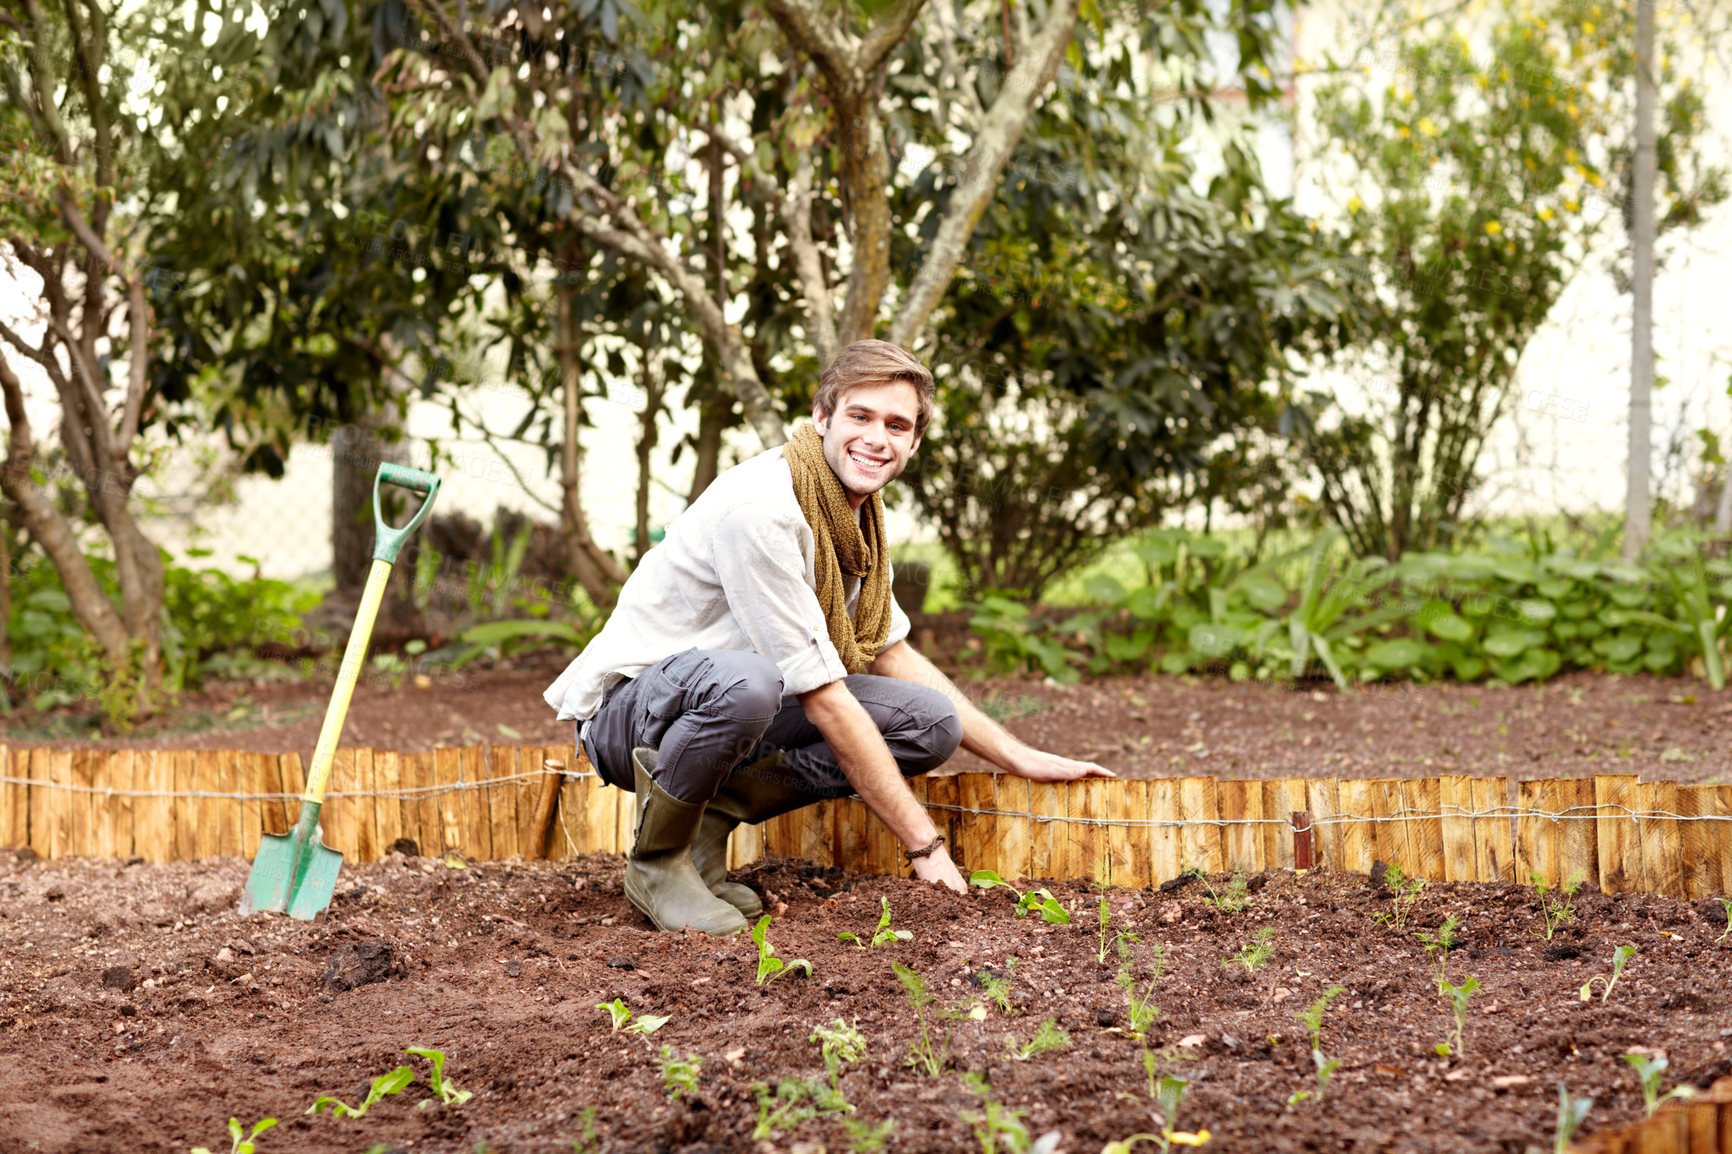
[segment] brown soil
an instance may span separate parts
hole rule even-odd
[[[1732,695],[1714,693],[1699,681],[1577,673],[1538,687],[1387,684],[1340,692],[1331,683],[1282,686],[1156,675],[1091,679],[1071,688],[1020,677],[961,682],[968,693],[1004,719],[1012,732],[1040,748],[1101,763],[1125,777],[1151,777],[1183,772],[1230,777],[1321,776],[1349,777],[1421,776],[1449,772],[1534,777],[1627,773],[1686,782],[1726,781],[1732,773]],[[410,679],[368,678],[358,687],[346,723],[344,743],[410,751],[473,743],[567,743],[572,727],[556,721],[540,695],[565,665],[564,655],[545,652],[502,666],[436,674],[422,690]],[[177,711],[126,737],[101,737],[88,729],[72,730],[69,715],[16,717],[0,728],[0,739],[9,743],[148,748],[233,748],[262,752],[311,751],[331,685],[323,679],[256,686],[225,685],[185,699]],[[948,769],[962,772],[985,767],[963,754]]]
[[[840,1080],[861,1121],[895,1120],[889,1150],[946,1152],[978,1146],[965,1115],[980,1105],[958,1074],[984,1074],[996,1102],[1027,1113],[1033,1134],[1058,1129],[1070,1154],[1156,1127],[1113,958],[1099,962],[1094,891],[1069,883],[1056,892],[1077,914],[1069,927],[1016,919],[1005,890],[954,896],[896,878],[856,878],[773,862],[738,876],[768,893],[778,955],[811,959],[815,973],[759,985],[750,941],[652,933],[621,895],[618,858],[451,865],[400,856],[345,870],[331,910],[314,924],[234,912],[246,865],[234,858],[151,866],[94,861],[0,863],[0,1151],[175,1153],[197,1144],[226,1150],[226,1120],[283,1119],[259,1144],[265,1154],[341,1150],[547,1152],[572,1150],[591,1107],[600,1151],[844,1151],[850,1143],[838,1119],[822,1116],[758,1142],[753,1083],[823,1076],[811,1029],[838,1017],[858,1021],[869,1050]],[[1167,972],[1154,981],[1156,1065],[1190,1080],[1179,1125],[1211,1130],[1218,1151],[1549,1151],[1559,1083],[1595,1099],[1589,1130],[1640,1116],[1639,1086],[1621,1055],[1640,1045],[1669,1056],[1671,1079],[1703,1086],[1729,1072],[1731,955],[1716,907],[1647,896],[1578,895],[1576,919],[1551,943],[1539,939],[1532,892],[1512,885],[1429,885],[1402,934],[1373,921],[1392,901],[1360,874],[1259,875],[1240,914],[1212,908],[1196,881],[1165,892],[1112,891],[1113,924],[1141,935],[1130,951],[1140,970],[1164,947]],[[890,967],[895,958],[923,973],[943,1007],[982,1002],[978,979],[1014,958],[1012,1016],[995,1007],[954,1024],[946,1073],[924,1078],[902,1064],[918,1026]],[[1448,974],[1482,982],[1467,1019],[1463,1057],[1434,1054],[1453,1022],[1414,934],[1450,914],[1466,926]],[[355,1103],[370,1079],[402,1062],[416,1068],[416,1084],[355,1120],[303,1113],[321,1093]],[[1289,1100],[1317,1083],[1299,1012],[1333,983],[1346,988],[1324,1014],[1323,1051],[1339,1062],[1324,1102]],[[322,980],[336,951],[381,940],[393,951],[381,981],[338,990]],[[449,1054],[448,1077],[475,1095],[467,1104],[427,1106],[426,1063],[402,1052],[427,1045]],[[662,1046],[703,1059],[696,1091],[670,1103],[654,1060]],[[1005,1033],[1026,1041],[1045,1017],[1070,1033],[1068,1051],[1021,1062],[1005,1056]],[[1581,1002],[1577,990],[1626,942],[1639,951],[1608,1001]],[[598,1004],[613,999],[671,1020],[650,1038],[611,1032]],[[882,895],[911,940],[867,950],[837,941],[839,931],[871,932]],[[1273,959],[1253,974],[1223,962],[1264,926],[1275,926]]]

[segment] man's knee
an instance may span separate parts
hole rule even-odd
[[[756,653],[739,652],[717,657],[715,664],[715,687],[708,705],[713,713],[731,720],[743,722],[766,722],[776,716],[780,709],[783,695],[783,679],[777,663]]]
[[[914,732],[907,736],[913,757],[901,757],[904,768],[915,773],[923,773],[941,766],[955,754],[960,745],[964,728],[953,703],[944,694],[929,690],[930,699],[921,701],[916,712],[917,725]]]

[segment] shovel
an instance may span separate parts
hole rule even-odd
[[[372,565],[313,755],[297,823],[288,834],[264,834],[241,899],[240,912],[267,911],[285,913],[298,920],[310,920],[329,906],[343,856],[322,844],[318,818],[340,734],[391,570],[403,543],[430,511],[442,481],[431,473],[390,463],[382,463],[375,478],[374,497],[376,540]],[[404,527],[395,530],[386,525],[380,510],[379,486],[389,482],[426,495],[421,505]]]

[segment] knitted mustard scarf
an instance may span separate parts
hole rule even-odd
[[[822,440],[814,425],[802,425],[782,450],[791,472],[794,492],[815,539],[815,574],[818,600],[824,612],[829,635],[845,667],[851,674],[863,672],[885,643],[890,629],[892,591],[885,549],[884,515],[881,494],[874,493],[864,506],[867,511],[864,527],[848,502],[846,490],[824,456]],[[847,615],[843,573],[862,579],[854,619]]]

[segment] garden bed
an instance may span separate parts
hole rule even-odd
[[[226,1120],[282,1119],[259,1139],[261,1153],[338,1150],[570,1151],[592,1107],[596,1150],[848,1150],[851,1141],[838,1116],[820,1116],[759,1140],[755,1082],[824,1077],[812,1028],[839,1017],[857,1021],[868,1053],[842,1070],[839,1086],[861,1122],[895,1121],[887,1149],[918,1152],[979,1148],[966,1114],[982,1106],[958,1072],[984,1074],[995,1102],[1027,1112],[1032,1133],[1059,1130],[1064,1151],[1092,1154],[1108,1141],[1157,1129],[1114,949],[1101,963],[1095,887],[1070,882],[1053,888],[1077,914],[1068,926],[1017,918],[1003,889],[954,896],[894,878],[857,878],[769,861],[742,876],[773,895],[770,939],[782,959],[809,958],[815,971],[759,984],[752,942],[651,933],[621,895],[618,857],[531,864],[446,862],[398,855],[345,870],[329,914],[313,925],[233,912],[247,864],[231,857],[159,866],[6,856],[0,871],[0,1148],[53,1151],[226,1149]],[[1150,995],[1160,1011],[1147,1035],[1159,1069],[1189,1079],[1179,1128],[1210,1130],[1215,1150],[1549,1151],[1559,1083],[1596,1100],[1584,1132],[1640,1116],[1643,1098],[1623,1053],[1640,1046],[1669,1056],[1667,1077],[1703,1086],[1732,1071],[1731,956],[1718,903],[1578,894],[1575,917],[1548,943],[1529,887],[1433,883],[1422,890],[1402,933],[1376,921],[1395,900],[1361,874],[1271,872],[1251,878],[1244,910],[1223,912],[1197,880],[1161,891],[1110,891],[1112,925],[1140,935],[1128,949],[1144,980],[1157,945],[1167,962]],[[902,1064],[918,1028],[891,961],[921,973],[941,1005],[982,1003],[985,1018],[956,1021],[946,1073],[927,1078]],[[1463,923],[1449,978],[1478,977],[1458,1057],[1435,1054],[1455,1024],[1415,934],[1451,915]],[[303,1114],[320,1094],[355,1104],[370,1080],[403,1062],[417,1082],[357,1119]],[[1322,1015],[1322,1051],[1339,1062],[1322,1101],[1289,1098],[1317,1087],[1305,1026],[1295,1017],[1334,983],[1345,988]],[[324,981],[332,956],[371,941],[390,945],[381,980],[342,990]],[[472,1100],[426,1107],[428,1063],[402,1051],[432,1045],[450,1057],[446,1073]],[[655,1061],[662,1047],[704,1059],[694,1089],[670,1103]],[[1005,1033],[1026,1044],[1047,1017],[1069,1034],[1069,1049],[1019,1062],[1006,1056]],[[864,949],[837,940],[843,930],[870,936],[883,898],[910,939]],[[1578,996],[1622,944],[1638,950],[1607,1001]],[[650,1037],[611,1030],[602,1002],[670,1019]],[[1272,957],[1253,973],[1226,959],[1273,926]],[[979,984],[1014,958],[1008,1016]]]

